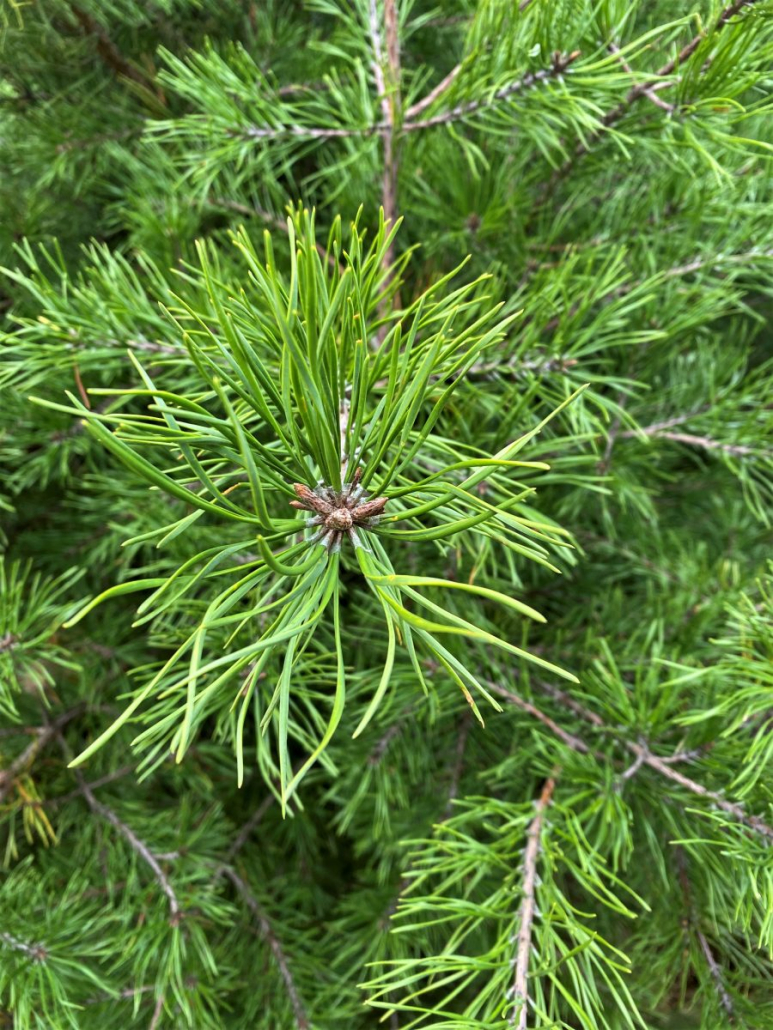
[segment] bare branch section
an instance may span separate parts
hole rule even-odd
[[[539,721],[568,746],[579,753],[587,754],[592,753],[590,747],[581,739],[575,735],[565,730],[552,719],[533,704],[511,691],[490,680],[485,680],[487,688],[498,694],[520,709]]]
[[[244,846],[254,830],[262,820],[264,816],[275,800],[273,794],[269,793],[264,799],[249,819],[245,822],[226,855],[224,861],[226,863],[230,863]],[[222,866],[220,872],[225,871]]]
[[[441,95],[445,93],[456,80],[462,70],[463,64],[459,63],[427,94],[420,100],[405,111],[405,117],[408,122],[414,120],[437,100]]]
[[[257,921],[262,936],[270,948],[283,980],[293,1010],[296,1027],[300,1030],[309,1030],[310,1026],[305,1010],[291,973],[286,957],[266,915],[245,881],[232,869],[225,867],[221,871],[231,882],[237,890]]]
[[[508,1023],[520,1030],[526,1030],[529,1003],[528,992],[528,975],[533,923],[536,909],[537,863],[541,847],[542,828],[546,810],[551,802],[556,782],[556,775],[555,771],[546,781],[536,805],[536,812],[527,832],[527,843],[524,855],[523,870],[523,896],[518,919],[517,946],[513,988],[514,1006]]]
[[[674,106],[668,103],[657,96],[657,89],[666,88],[672,84],[668,82],[663,82],[648,86],[644,90],[643,95],[658,107],[670,113],[674,111]],[[627,73],[633,76],[635,74],[629,63],[621,56],[619,59],[621,65]],[[611,53],[618,55],[621,53],[620,48],[613,43],[611,43],[608,48]]]
[[[458,795],[459,786],[464,764],[464,758],[467,741],[472,720],[472,713],[468,709],[461,717],[457,739],[446,805],[441,822],[446,821],[452,814],[454,801]]]
[[[9,632],[0,639],[0,654],[12,650],[18,641],[15,635]]]
[[[726,1012],[730,1024],[734,1024],[734,1006],[726,987],[721,969],[712,951],[708,941],[699,926],[700,916],[693,899],[693,893],[689,876],[687,856],[682,846],[677,846],[675,850],[679,878],[685,903],[688,913],[688,919],[686,923],[689,933],[694,931],[708,966],[719,1000]]]
[[[159,1027],[163,1012],[165,998],[162,993],[157,999],[152,1018],[149,1026],[149,1030],[155,1030]]]
[[[400,106],[400,60],[397,0],[384,0],[384,29],[386,44],[386,54],[382,44],[380,18],[376,0],[369,0],[369,30],[373,52],[372,66],[381,109],[382,119],[379,129],[383,142],[382,202],[385,221],[392,224],[397,216],[397,130]],[[391,243],[384,256],[382,265],[386,269],[392,265],[394,258],[394,249]]]
[[[97,800],[90,787],[79,772],[78,775],[80,791],[93,811],[107,821],[121,834],[131,847],[153,871],[155,878],[168,900],[172,922],[176,923],[180,919],[182,914],[176,894],[168,878],[160,865],[157,857],[150,849],[134,832],[129,826],[125,823],[108,807]]]

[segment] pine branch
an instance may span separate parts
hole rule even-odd
[[[543,724],[555,735],[571,748],[579,753],[586,754],[593,754],[592,749],[582,739],[559,726],[554,720],[543,712],[532,703],[500,685],[494,681],[486,679],[484,681],[488,689],[503,697],[511,703]]]
[[[468,709],[461,717],[455,750],[455,754],[445,810],[440,822],[446,821],[451,816],[453,809],[453,803],[457,796],[464,763],[464,757],[467,740],[472,720],[472,713]]]
[[[392,226],[397,216],[397,120],[400,104],[400,63],[398,29],[397,0],[384,0],[384,17],[386,40],[386,66],[388,70],[389,82],[384,73],[385,64],[377,0],[369,0],[369,31],[374,55],[372,65],[382,116],[380,132],[383,145],[382,206],[386,223]],[[391,241],[382,258],[382,269],[388,270],[394,262],[394,245]]]
[[[133,999],[142,995],[151,993],[155,993],[156,989],[155,985],[148,984],[132,988],[124,988],[117,992],[117,997],[121,999]],[[103,1003],[115,1000],[116,995],[109,994],[99,996],[86,999],[82,1004],[89,1006]]]
[[[232,882],[257,921],[262,937],[269,946],[284,982],[294,1015],[296,1027],[300,1030],[310,1030],[310,1025],[288,963],[280,943],[273,931],[271,925],[262,908],[244,880],[233,869],[225,867],[222,873]]]
[[[225,865],[231,863],[247,842],[251,834],[262,820],[264,815],[275,801],[274,795],[269,793],[258,806],[253,814],[243,825],[225,857],[223,865],[217,871],[218,876],[225,872]]]
[[[75,706],[61,715],[53,722],[37,729],[37,735],[20,755],[4,770],[0,770],[0,802],[6,797],[17,777],[27,772],[34,763],[40,751],[59,735],[63,727],[69,722],[83,713],[87,707],[84,703]]]
[[[396,136],[396,129],[393,106],[390,102],[381,64],[375,80],[382,109],[382,120],[372,125],[359,127],[340,127],[308,126],[293,124],[278,126],[262,126],[252,125],[230,132],[233,135],[249,139],[273,140],[288,138],[319,140],[380,135],[385,138],[385,154],[388,145],[386,141]],[[522,78],[499,89],[491,96],[461,103],[450,109],[421,120],[405,120],[401,127],[401,132],[414,132],[441,125],[448,124],[486,110],[503,101],[507,101],[517,94],[561,75],[582,54],[578,49],[566,55],[556,52],[550,67],[534,72],[528,72]],[[378,25],[376,21],[376,37],[373,42],[374,50],[381,54],[381,43]],[[423,111],[431,102],[428,96],[426,105],[421,101]],[[392,201],[392,193],[388,189],[387,194],[390,205]],[[371,1],[371,14],[375,6],[375,0]],[[374,59],[373,67],[375,74],[376,63]]]
[[[714,982],[719,999],[728,1016],[728,1019],[731,1024],[734,1022],[734,1009],[732,1000],[724,984],[721,970],[712,952],[709,944],[703,932],[698,927],[696,934],[707,962],[711,976]]]
[[[650,426],[635,430],[629,430],[619,435],[628,438],[639,437],[643,434],[650,437],[654,437],[684,444],[707,450],[718,450],[736,456],[744,456],[751,455],[769,457],[773,457],[773,451],[762,451],[751,446],[725,443],[708,437],[670,431]]]
[[[668,82],[661,82],[656,85],[645,88],[643,95],[658,107],[670,113],[675,110],[674,105],[669,104],[657,96],[656,90],[669,87],[672,83]],[[629,63],[626,61],[624,57],[620,56],[619,61],[624,70],[632,76],[635,74]],[[611,53],[618,55],[622,52],[614,43],[610,43],[608,48]]]
[[[152,87],[150,80],[131,64],[123,55],[102,25],[88,13],[75,5],[71,5],[71,9],[77,20],[86,34],[96,37],[97,43],[97,51],[104,64],[112,70],[117,76],[129,79],[143,86]]]
[[[643,97],[651,99],[655,90],[664,88],[663,79],[671,75],[677,67],[683,65],[706,38],[706,32],[700,32],[683,47],[676,56],[656,71],[652,77],[632,87],[624,99],[615,107],[606,112],[599,120],[603,129],[608,129],[622,119],[634,103]],[[573,155],[558,171],[551,181],[565,176],[579,158],[590,152],[592,146],[602,135],[602,128],[591,134],[586,143],[582,142],[577,145]],[[728,21],[746,7],[753,5],[759,0],[734,0],[734,2],[722,11],[713,28],[714,33],[720,31]]]
[[[0,640],[0,654],[12,650],[18,642],[17,637],[9,631]]]
[[[706,960],[719,999],[728,1016],[728,1022],[734,1024],[734,1006],[725,986],[721,970],[708,942],[699,925],[699,918],[695,906],[689,877],[687,856],[682,846],[676,846],[676,858],[681,886],[685,904],[689,917],[687,921],[688,926],[693,928]]]
[[[405,120],[412,121],[425,110],[433,104],[441,95],[447,91],[456,80],[462,69],[463,63],[458,63],[427,95],[417,102],[409,107],[405,112]]]
[[[149,1027],[149,1030],[157,1030],[162,1016],[165,998],[164,994],[160,994],[157,1000]]]
[[[45,947],[40,944],[29,945],[8,932],[0,932],[0,943],[11,950],[15,950],[24,954],[33,962],[43,962],[48,957],[48,953]]]
[[[270,140],[291,137],[306,139],[324,139],[347,138],[358,136],[368,136],[385,132],[388,128],[383,122],[359,128],[321,127],[294,125],[287,125],[275,127],[251,125],[232,133],[250,139]]]
[[[168,878],[161,867],[157,857],[150,849],[134,832],[129,826],[125,823],[107,806],[97,800],[81,773],[77,770],[76,775],[79,781],[81,793],[92,810],[111,824],[124,838],[130,846],[151,869],[161,889],[168,899],[171,916],[170,921],[172,925],[177,925],[183,916],[177,896]]]
[[[580,55],[580,51],[576,50],[567,55],[556,52],[550,67],[536,72],[528,72],[522,78],[498,90],[488,98],[461,103],[450,109],[423,120],[403,122],[403,131],[410,132],[450,123],[489,108],[499,102],[508,100],[520,92],[533,88],[541,83],[560,76]]]
[[[536,686],[554,698],[567,705],[587,722],[595,726],[600,732],[613,737],[637,757],[641,757],[643,763],[666,778],[705,800],[713,802],[719,808],[739,822],[766,837],[773,840],[773,828],[758,816],[748,815],[740,804],[728,801],[719,794],[707,788],[672,768],[669,760],[652,754],[647,745],[620,739],[619,735],[594,713],[569,696],[565,691],[543,681],[533,680]],[[560,737],[566,741],[565,736]]]
[[[513,987],[514,1006],[509,1019],[509,1026],[516,1026],[518,1030],[526,1030],[529,1004],[528,987],[528,974],[531,951],[532,928],[536,907],[535,900],[537,881],[537,863],[540,851],[542,828],[545,812],[551,801],[555,787],[558,771],[554,770],[545,783],[536,805],[536,812],[527,832],[527,843],[524,855],[523,870],[523,897],[519,912],[516,957]]]

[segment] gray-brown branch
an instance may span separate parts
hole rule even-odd
[[[602,135],[602,129],[609,128],[621,119],[635,102],[644,97],[651,99],[655,90],[663,88],[663,79],[668,77],[692,55],[706,37],[706,32],[701,32],[694,37],[680,50],[678,54],[655,72],[653,76],[633,86],[622,101],[615,107],[606,112],[600,119],[601,129],[590,135],[587,141],[578,144],[572,157],[563,165],[554,178],[559,178],[566,174],[577,159],[589,152],[593,144]],[[734,0],[734,2],[723,10],[716,21],[713,31],[718,32],[737,14],[744,8],[758,2],[758,0]]]
[[[541,847],[542,828],[546,810],[551,801],[556,781],[555,771],[546,781],[536,805],[536,811],[527,831],[527,840],[523,864],[523,896],[519,912],[516,957],[513,987],[513,996],[514,1006],[508,1022],[519,1030],[526,1030],[529,1004],[528,989],[528,973],[531,950],[532,930],[536,906],[537,864]]]
[[[287,959],[267,917],[245,881],[232,868],[224,867],[222,873],[230,880],[257,921],[261,935],[269,947],[282,977],[293,1011],[298,1030],[309,1030],[310,1025],[301,999],[291,973]]]
[[[161,889],[168,899],[172,922],[177,922],[182,914],[177,896],[157,857],[150,849],[134,832],[129,826],[125,823],[107,806],[97,800],[88,784],[79,772],[78,775],[80,791],[91,809],[112,825],[124,838],[130,846],[151,869]]]
[[[758,816],[747,814],[741,805],[727,800],[720,794],[706,787],[671,767],[672,760],[662,758],[652,753],[646,744],[620,739],[620,735],[611,728],[605,725],[599,716],[571,697],[564,691],[550,684],[534,680],[535,685],[550,696],[564,704],[603,734],[613,737],[647,766],[666,778],[707,801],[711,802],[738,822],[754,830],[769,839],[773,841],[773,828]],[[564,742],[574,747],[569,741],[571,735],[562,730],[559,735]],[[582,747],[574,749],[587,753],[588,747],[581,741]],[[540,720],[550,728],[551,721],[545,716]]]

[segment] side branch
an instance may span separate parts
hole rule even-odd
[[[67,723],[81,714],[85,709],[85,705],[78,705],[61,715],[53,722],[37,730],[37,735],[19,756],[4,770],[0,770],[0,802],[4,799],[9,792],[16,778],[27,771],[33,764],[39,752],[44,748],[56,737]]]
[[[620,739],[619,733],[604,724],[600,717],[578,702],[565,692],[550,684],[534,681],[537,687],[572,710],[601,733],[617,740],[637,758],[636,768],[645,765],[697,796],[711,802],[735,820],[773,841],[773,827],[758,816],[747,814],[741,804],[729,801],[720,794],[687,777],[671,766],[677,761],[686,759],[691,753],[663,758],[653,754],[645,744]],[[578,753],[591,754],[598,758],[602,757],[580,738],[568,732],[534,705],[513,692],[487,680],[486,685],[520,709],[538,720],[567,745]]]
[[[576,50],[566,56],[556,51],[550,67],[539,71],[526,73],[522,78],[501,88],[488,98],[462,103],[448,110],[420,121],[412,120],[404,122],[403,130],[407,132],[420,130],[438,125],[447,124],[492,106],[497,102],[506,100],[518,93],[536,86],[540,83],[559,76],[580,56],[580,51]]]
[[[231,882],[237,890],[257,921],[262,936],[270,948],[284,982],[293,1011],[298,1030],[309,1030],[310,1024],[290,970],[286,957],[266,915],[244,880],[232,868],[224,867],[221,871]]]
[[[671,767],[672,760],[662,758],[653,754],[646,745],[625,740],[621,740],[618,733],[604,724],[600,717],[572,698],[564,691],[550,684],[534,681],[539,688],[568,706],[587,722],[595,726],[597,730],[616,739],[645,765],[694,794],[712,803],[739,822],[773,841],[773,828],[758,816],[748,815],[741,804],[728,801],[720,794],[707,788]]]
[[[664,88],[663,79],[669,76],[691,56],[706,37],[706,32],[700,32],[682,48],[676,56],[656,71],[653,76],[632,87],[621,102],[602,116],[600,122],[603,129],[611,127],[623,117],[632,105],[642,97],[646,97],[661,106],[665,104],[655,97],[655,91]],[[714,26],[714,33],[719,31],[737,14],[744,8],[758,2],[758,0],[736,0],[722,11]],[[574,154],[558,171],[556,177],[560,178],[570,170],[574,161],[590,151],[592,145],[601,135],[601,129],[590,135],[588,142],[579,143],[575,149]]]
[[[139,72],[123,55],[102,25],[91,15],[91,14],[74,5],[70,8],[85,34],[95,37],[97,44],[97,51],[103,63],[113,71],[116,75],[133,81],[147,87],[150,83],[146,76]]]
[[[522,92],[561,75],[581,54],[577,49],[566,56],[557,51],[550,66],[535,72],[528,72],[521,78],[501,88],[491,95],[475,100],[464,102],[424,119],[416,119],[416,115],[427,109],[447,88],[453,80],[448,77],[426,97],[408,110],[400,128],[402,132],[412,132],[450,123],[488,109]],[[373,64],[378,93],[381,103],[382,119],[377,123],[360,127],[287,125],[273,126],[250,125],[244,128],[230,130],[229,135],[252,139],[271,140],[284,138],[319,139],[383,136],[385,140],[385,152],[390,145],[393,149],[398,127],[396,113],[399,108],[397,85],[389,92],[381,64],[377,59]],[[371,22],[371,33],[375,53],[382,54],[380,36],[377,22]],[[389,75],[399,75],[399,66],[394,66]],[[371,15],[374,16],[375,3],[371,3]]]
[[[519,924],[513,988],[514,1007],[508,1022],[519,1030],[526,1030],[528,1011],[528,974],[533,922],[536,908],[535,900],[537,881],[537,861],[540,853],[542,829],[545,812],[551,801],[556,781],[555,771],[546,781],[536,805],[536,812],[527,832],[527,843],[524,855],[523,870],[523,896],[518,919]]]
[[[629,430],[620,435],[626,438],[634,438],[643,434],[649,437],[663,439],[707,450],[717,450],[739,457],[751,455],[773,455],[773,452],[761,452],[755,448],[745,445],[725,443],[708,437],[685,433],[669,431],[655,427],[644,427],[639,430]]]
[[[712,952],[707,939],[701,930],[697,929],[696,934],[705,958],[720,1001],[732,1024],[734,1016],[734,1009],[732,1000],[725,986],[721,970]]]
[[[79,772],[80,791],[93,811],[107,821],[120,833],[133,849],[152,870],[158,883],[169,902],[171,921],[176,924],[180,919],[182,914],[176,894],[169,880],[161,867],[157,858],[145,843],[108,807],[97,800],[90,787]]]

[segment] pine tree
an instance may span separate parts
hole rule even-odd
[[[773,566],[769,565],[773,461],[771,320],[773,289],[773,0],[445,0],[309,0],[301,2],[10,2],[2,13],[2,336],[0,646],[0,1025],[22,1030],[111,1027],[479,1030],[773,1027]]]

